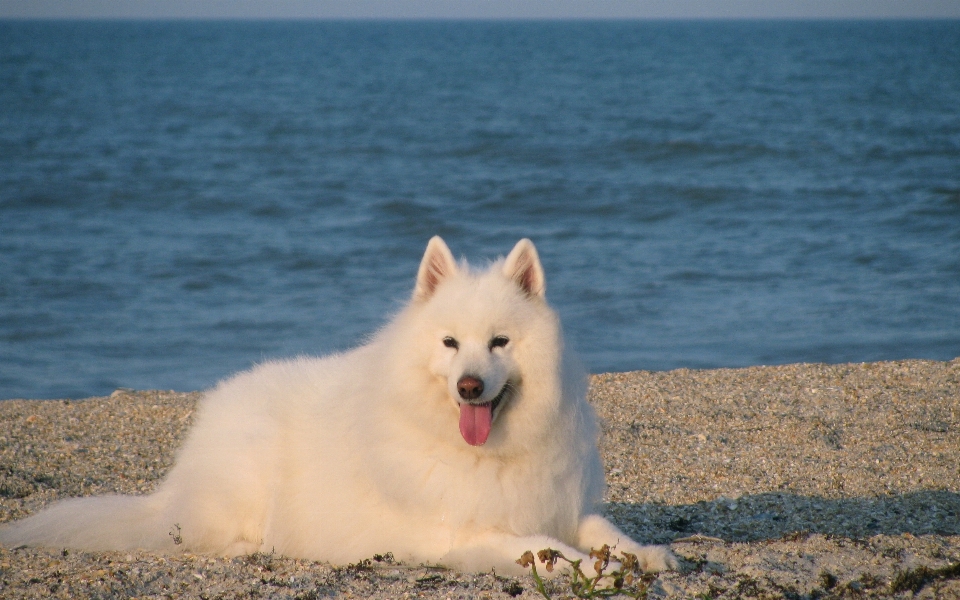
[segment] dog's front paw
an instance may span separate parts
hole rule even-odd
[[[676,570],[679,566],[679,561],[668,546],[643,546],[635,553],[637,557],[640,568],[645,572],[657,572],[667,570]]]

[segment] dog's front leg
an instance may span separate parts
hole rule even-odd
[[[641,545],[634,541],[602,516],[595,514],[585,516],[581,519],[578,530],[578,547],[588,553],[591,549],[598,549],[604,544],[615,547],[617,551],[625,551],[636,555],[642,569],[647,572],[654,572],[678,568],[679,563],[677,559],[667,546]]]

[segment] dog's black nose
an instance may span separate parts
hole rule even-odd
[[[472,400],[480,397],[484,390],[484,386],[483,381],[478,378],[471,376],[463,376],[458,382],[457,387],[459,395],[465,400]]]

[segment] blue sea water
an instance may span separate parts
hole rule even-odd
[[[0,398],[78,397],[108,393],[118,387],[194,390],[267,358],[349,349],[378,328],[407,298],[428,237],[442,234],[457,254],[478,261],[506,253],[521,236],[534,239],[546,267],[549,298],[563,317],[567,335],[592,372],[914,358],[950,359],[960,354],[960,22],[0,22]]]

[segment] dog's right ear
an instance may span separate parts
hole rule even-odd
[[[456,262],[449,248],[438,235],[430,239],[420,265],[413,297],[414,301],[425,301],[431,297],[440,283],[445,279],[456,274],[458,270]]]

